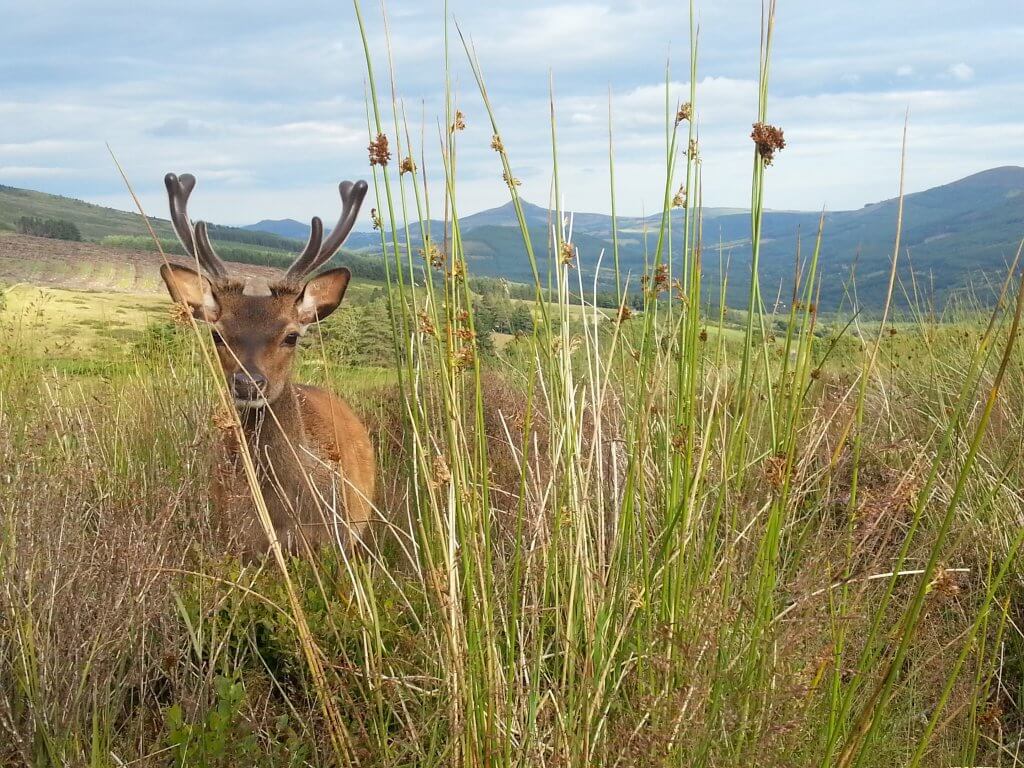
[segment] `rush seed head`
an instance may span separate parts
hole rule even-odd
[[[763,122],[754,123],[751,138],[755,144],[758,153],[766,166],[771,165],[776,151],[782,150],[785,146],[785,141],[782,129]]]
[[[379,133],[375,139],[371,141],[368,147],[370,166],[378,165],[386,166],[391,157],[388,140],[385,134]]]
[[[561,244],[560,251],[562,264],[572,267],[575,265],[575,248],[571,242],[566,241]]]

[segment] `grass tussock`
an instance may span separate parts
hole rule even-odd
[[[201,328],[160,325],[113,368],[58,370],[15,340],[0,369],[0,763],[37,766],[524,765],[850,766],[1022,764],[1024,649],[1022,592],[1024,371],[1017,341],[1022,303],[1014,262],[995,308],[961,304],[940,322],[900,289],[898,231],[884,315],[818,316],[820,232],[813,251],[797,256],[790,302],[767,308],[755,271],[765,175],[785,159],[782,131],[766,122],[773,7],[766,10],[752,161],[754,268],[746,310],[724,310],[702,278],[698,89],[680,106],[666,101],[665,223],[643,281],[618,274],[616,253],[605,255],[620,307],[602,309],[580,276],[571,225],[559,210],[545,254],[530,239],[516,189],[513,147],[505,147],[472,43],[463,43],[481,97],[476,119],[492,121],[496,179],[505,177],[535,275],[532,329],[497,348],[478,343],[477,308],[458,231],[457,156],[469,106],[449,95],[434,186],[423,177],[425,149],[412,144],[400,100],[380,101],[373,67],[381,53],[367,48],[369,164],[387,272],[388,367],[348,369],[336,363],[347,320],[333,317],[306,351],[302,375],[346,395],[372,428],[382,469],[375,546],[355,558],[326,550],[313,558],[240,561],[232,535],[242,522],[211,518],[208,484],[219,439],[236,424],[218,403],[218,381]],[[409,224],[432,219],[431,206],[443,206],[448,226],[414,249]],[[554,202],[558,206],[557,114],[552,107]],[[670,217],[684,217],[684,242],[671,241]],[[264,519],[257,491],[243,519]]]

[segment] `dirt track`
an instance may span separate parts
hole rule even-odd
[[[16,234],[0,234],[0,283],[26,283],[39,286],[80,290],[109,291],[128,293],[151,293],[165,290],[157,272],[163,260],[157,252],[121,249],[84,242],[73,242]],[[232,272],[241,275],[275,276],[279,273],[271,268],[238,264],[232,264]],[[173,256],[169,260],[179,263],[187,263],[183,257]]]

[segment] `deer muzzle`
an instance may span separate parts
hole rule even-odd
[[[237,405],[244,407],[261,407],[267,404],[266,398],[268,381],[266,376],[258,371],[248,370],[242,370],[232,374],[230,383],[233,396]]]

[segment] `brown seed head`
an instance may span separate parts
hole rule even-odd
[[[446,259],[444,252],[434,243],[430,243],[426,249],[420,249],[420,253],[430,264],[434,268],[439,269],[444,266]]]
[[[509,175],[507,171],[503,173],[503,179],[507,185],[511,187],[516,186],[520,186],[521,182],[519,179]]]
[[[946,599],[954,597],[961,591],[957,583],[957,574],[945,568],[939,568],[933,580],[929,586],[929,590],[937,597]]]
[[[993,702],[979,715],[978,720],[979,725],[988,732],[1001,730],[1002,726],[1002,720],[1004,713],[1002,706],[997,702]]]
[[[560,247],[561,259],[562,264],[571,267],[575,266],[575,249],[571,242],[566,241],[562,243]]]
[[[677,112],[675,123],[677,125],[684,121],[689,121],[692,116],[692,105],[689,101],[680,106]]]
[[[212,420],[216,428],[223,431],[228,431],[233,429],[235,425],[235,419],[225,411],[219,410],[212,415]]]
[[[669,269],[667,264],[662,263],[657,266],[653,275],[653,279],[650,282],[651,287],[650,289],[655,296],[668,289],[669,285]]]
[[[670,441],[673,448],[676,452],[681,453],[685,451],[686,445],[686,430],[684,426],[680,424],[675,427]]]
[[[378,212],[376,208],[371,208],[370,215],[372,226],[374,230],[380,230],[382,226],[381,220]]]
[[[436,329],[431,318],[425,310],[421,310],[419,314],[419,328],[421,332],[427,335],[436,336]]]
[[[187,326],[191,324],[192,312],[186,304],[179,302],[174,302],[169,310],[171,322],[177,325]]]
[[[411,173],[415,173],[417,166],[411,155],[402,159],[399,168],[400,174]]]
[[[456,131],[460,131],[464,130],[466,126],[465,117],[462,112],[457,110],[455,116],[453,123],[451,127],[452,132]]]
[[[765,481],[775,489],[781,489],[785,480],[786,472],[786,456],[781,454],[776,454],[765,459],[762,465],[762,471]]]
[[[504,147],[501,139],[498,134],[494,134],[491,141],[490,145],[492,149],[500,153],[504,153]]]
[[[371,141],[368,147],[370,166],[378,165],[386,166],[391,157],[387,136],[380,132],[375,139]]]
[[[436,486],[443,486],[450,482],[452,478],[450,470],[445,459],[441,454],[436,454],[433,460],[433,481]]]
[[[785,141],[782,129],[763,122],[754,123],[751,138],[755,144],[758,153],[766,166],[771,165],[776,151],[784,149]]]
[[[684,208],[687,204],[687,191],[684,185],[681,185],[671,202],[671,207],[676,208]]]
[[[468,369],[472,367],[475,359],[474,351],[471,345],[466,345],[456,352],[453,362],[456,368],[462,370]]]

